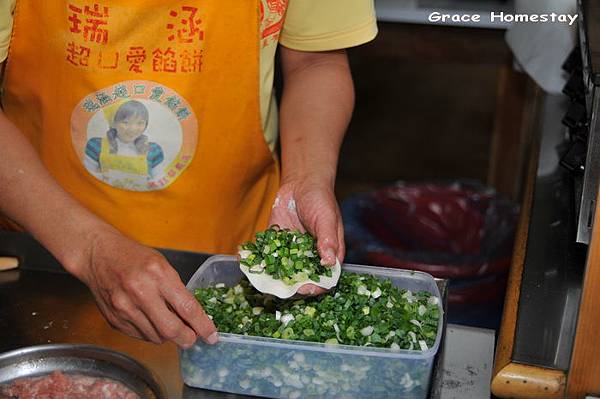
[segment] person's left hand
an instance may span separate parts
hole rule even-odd
[[[276,224],[283,228],[294,229],[303,232],[307,231],[317,239],[317,248],[322,260],[322,264],[332,266],[336,263],[336,257],[342,264],[345,252],[343,225],[339,208],[332,187],[327,184],[307,180],[284,183],[280,188],[272,208],[269,225]],[[327,291],[313,284],[306,284],[299,288],[298,293],[302,295],[318,295]]]

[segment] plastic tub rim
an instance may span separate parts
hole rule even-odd
[[[418,360],[427,360],[435,356],[439,349],[443,332],[444,316],[441,294],[433,276],[425,272],[401,269],[343,263],[342,269],[359,274],[366,274],[358,272],[366,269],[375,273],[365,273],[386,277],[398,277],[402,275],[412,278],[416,276],[426,280],[431,280],[434,290],[432,294],[438,298],[439,317],[436,338],[434,345],[425,351],[405,350],[407,349],[395,350],[388,348],[369,347],[339,344],[329,344],[296,340],[287,340],[275,338],[218,332],[219,342],[249,345],[268,346],[275,346],[279,348],[345,354],[350,355],[369,356]],[[236,256],[228,255],[213,255],[204,262],[192,276],[189,281],[196,281],[212,263],[222,261],[233,262],[240,262]],[[194,345],[207,345],[199,339]],[[193,295],[193,290],[187,283],[186,287]],[[189,350],[194,350],[192,346]]]

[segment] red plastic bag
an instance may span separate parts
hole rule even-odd
[[[348,250],[348,260],[362,263],[424,271],[441,278],[470,279],[506,273],[510,265],[515,230],[518,213],[518,207],[497,194],[494,190],[477,183],[467,182],[409,184],[401,182],[371,193],[350,198],[343,203],[342,207]]]

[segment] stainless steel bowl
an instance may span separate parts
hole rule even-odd
[[[80,344],[50,344],[38,346],[27,347],[0,354],[0,384],[7,383],[17,378],[30,377],[36,377],[56,371],[61,371],[65,373],[74,373],[97,377],[109,378],[121,382],[144,399],[167,399],[166,391],[157,376],[139,362],[121,353],[97,346]]]

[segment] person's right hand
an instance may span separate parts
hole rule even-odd
[[[218,338],[215,326],[192,294],[188,292],[176,272],[158,251],[144,246],[114,231],[104,231],[94,235],[83,265],[76,274],[91,290],[101,311],[107,320],[113,327],[130,336],[145,339],[158,344],[167,341],[172,341],[184,349],[193,345],[198,337],[210,344],[216,343]]]
[[[111,324],[127,334],[160,343],[166,340],[171,340],[183,347],[191,346],[198,336],[209,343],[217,341],[216,328],[195,299],[185,288],[178,275],[160,254],[125,237],[85,208],[66,192],[54,179],[40,159],[39,154],[26,137],[4,114],[0,108],[0,146],[2,153],[0,160],[0,212],[19,224],[45,246],[67,270],[88,285],[95,297],[100,309]]]

